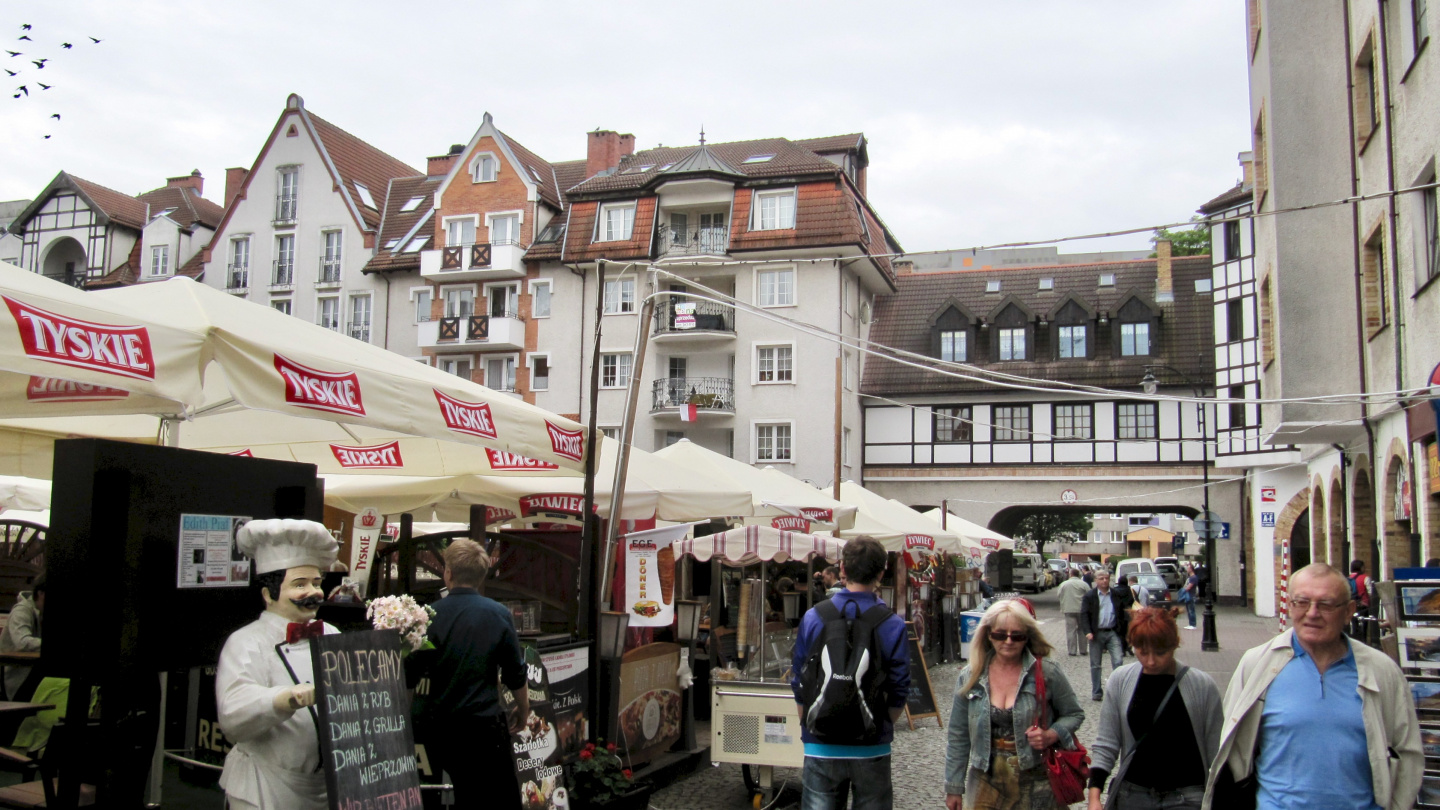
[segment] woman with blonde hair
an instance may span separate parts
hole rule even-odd
[[[945,783],[947,810],[1052,810],[1057,807],[1042,756],[1049,747],[1073,748],[1074,734],[1086,717],[1059,665],[1048,659],[1051,648],[1025,602],[1007,599],[991,606],[984,614],[973,641],[968,666],[960,672],[950,720]],[[1050,724],[1042,729],[1041,707],[1037,699],[1037,668],[1043,675]]]

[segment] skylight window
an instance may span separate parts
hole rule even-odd
[[[621,174],[629,175],[630,174],[637,174],[646,172],[655,167],[654,164],[645,164],[625,169]]]
[[[759,154],[748,157],[741,163],[745,164],[756,164],[768,162],[774,158],[776,154],[770,153],[768,154]]]
[[[384,244],[384,249],[389,250],[394,250],[402,241],[403,237],[399,238],[395,238],[388,241]]]
[[[664,164],[660,167],[659,171],[665,171],[676,165],[672,162]]]
[[[998,280],[990,280],[986,282],[986,293],[998,293],[1001,289],[1001,282]]]
[[[1054,290],[1054,278],[1040,278],[1038,285],[1038,290]]]
[[[363,204],[368,207],[374,209],[378,209],[369,189],[364,185],[357,182],[355,185],[355,189]]]
[[[162,210],[155,215],[157,217],[167,216],[175,211],[177,209],[174,207],[170,207]]]
[[[1213,292],[1212,280],[1207,278],[1208,279],[1197,279],[1195,282],[1195,289],[1198,294],[1205,294]]]
[[[419,236],[411,240],[404,250],[407,253],[415,253],[421,251],[425,246],[431,237],[426,235],[424,236]]]
[[[1112,272],[1107,274],[1101,274],[1099,277],[1099,286],[1115,286],[1115,276]]]
[[[405,212],[410,212],[416,210],[423,201],[424,197],[414,197],[407,201],[400,211]]]
[[[530,167],[529,169],[532,176],[537,182],[541,182],[542,179],[539,173],[534,167]]]

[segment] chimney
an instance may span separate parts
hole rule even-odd
[[[1242,188],[1252,188],[1254,183],[1254,154],[1251,150],[1238,153],[1238,158],[1242,171]]]
[[[189,175],[167,178],[166,186],[170,188],[175,188],[180,187],[193,189],[197,196],[203,196],[203,177],[200,171],[196,169]]]
[[[1156,303],[1166,303],[1174,301],[1172,265],[1172,244],[1170,240],[1162,239],[1156,241]]]
[[[586,177],[589,178],[618,167],[621,157],[634,153],[634,134],[621,134],[607,130],[597,130],[587,134],[587,154]]]
[[[226,169],[225,189],[223,205],[228,208],[240,192],[249,174],[249,170],[242,167],[236,167]]]
[[[897,275],[909,275],[915,273],[913,260],[899,259],[894,260],[894,268]]]
[[[453,166],[464,152],[464,145],[454,144],[450,148],[447,154],[439,156],[432,156],[427,158],[427,175],[433,177],[442,176],[448,174]]]

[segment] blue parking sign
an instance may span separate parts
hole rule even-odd
[[[1261,512],[1261,527],[1271,528],[1275,527],[1276,519],[1276,512]]]

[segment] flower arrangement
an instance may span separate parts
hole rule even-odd
[[[630,792],[635,787],[631,770],[626,768],[616,752],[617,748],[614,743],[605,744],[601,739],[598,747],[596,743],[587,743],[581,751],[573,772],[575,783],[575,797],[582,802],[592,806],[602,804],[616,797]]]
[[[426,634],[435,612],[430,606],[418,604],[410,594],[375,598],[368,601],[366,615],[375,629],[390,629],[398,632],[404,645],[412,652],[431,646]]]

